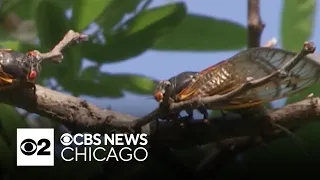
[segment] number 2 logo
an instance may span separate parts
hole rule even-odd
[[[20,149],[23,154],[29,156],[35,154],[37,151],[37,155],[50,155],[50,151],[47,149],[49,148],[51,144],[49,140],[47,139],[41,139],[37,142],[31,139],[26,139],[22,141],[20,145]],[[43,146],[39,149],[38,151],[38,146]]]

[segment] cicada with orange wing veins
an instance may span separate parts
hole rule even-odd
[[[11,50],[12,49],[0,49],[0,92],[21,85],[31,85],[32,88],[35,93],[35,80],[37,76],[41,70],[40,61],[38,60],[34,51],[31,51],[27,53],[26,54]]]
[[[165,101],[165,97],[168,97],[167,101],[175,102],[179,101],[176,98],[178,93],[179,93],[190,83],[192,79],[198,72],[186,71],[188,72],[183,72],[175,76],[174,76],[167,80],[160,81],[156,87],[154,93],[154,98],[160,105]],[[203,114],[205,120],[208,116],[208,113],[205,107],[199,107],[198,110],[201,114]],[[174,112],[167,116],[166,118],[174,119],[180,117],[180,112],[178,113]],[[193,119],[193,108],[189,108],[185,110],[187,112],[188,116],[189,119]]]
[[[183,101],[191,99],[195,97],[204,97],[216,95],[223,95],[232,91],[244,84],[248,77],[256,79],[263,78],[280,69],[292,59],[297,53],[275,48],[259,47],[257,48],[252,48],[242,51],[230,58],[201,71],[198,75],[193,77],[192,81],[182,90],[177,95],[176,99],[179,101]],[[320,77],[320,64],[313,59],[307,56],[304,56],[290,69],[284,78],[275,78],[262,85],[248,90],[228,100],[211,104],[207,109],[224,110],[237,110],[256,106],[293,95],[307,88],[318,81]]]

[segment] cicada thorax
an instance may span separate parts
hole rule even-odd
[[[182,100],[187,100],[196,97],[203,97],[217,95],[222,95],[232,91],[245,83],[249,77],[255,79],[263,78],[278,70],[291,59],[296,55],[296,53],[274,48],[253,48],[241,52],[228,59],[201,71],[192,79],[191,83],[177,95],[177,99]],[[255,88],[253,88],[235,97],[224,102],[212,104],[209,109],[238,109],[251,107],[282,98],[295,94],[308,87],[319,80],[320,76],[320,64],[307,57],[305,57],[300,61],[289,71],[287,76],[283,78],[278,77],[265,84]]]
[[[169,79],[164,81],[160,81],[158,85],[156,86],[154,96],[155,98],[160,104],[163,103],[164,97],[169,97],[172,102],[176,102],[180,101],[177,98],[177,94],[181,92],[181,90],[182,90],[187,87],[192,80],[194,76],[198,74],[198,72],[188,71],[187,72],[183,72],[177,75],[172,77]],[[197,109],[199,110],[198,111],[203,114],[206,119],[208,115],[206,108],[201,107]],[[193,118],[193,109],[191,108],[189,109],[185,109],[188,115],[188,117]],[[180,112],[176,113],[178,114],[172,114],[172,116],[179,116]]]
[[[12,49],[0,49],[0,90],[6,89],[6,87],[13,87],[25,82],[28,84],[29,83],[34,83],[37,76],[40,70],[40,66],[36,59],[31,55],[28,53],[26,54],[11,50]]]
[[[187,100],[198,96],[203,97],[212,95],[217,94],[223,94],[228,92],[235,88],[243,79],[236,71],[235,65],[229,61],[223,61],[223,62],[202,71],[196,76],[192,80],[188,87],[184,89],[176,96],[179,101]]]

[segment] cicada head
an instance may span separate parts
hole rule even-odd
[[[162,102],[165,95],[165,93],[169,93],[170,92],[166,92],[171,89],[172,85],[170,81],[166,80],[162,80],[164,81],[160,81],[158,85],[156,87],[154,93],[154,98],[157,102],[161,103]]]
[[[162,102],[165,95],[166,95],[176,101],[176,95],[190,83],[195,75],[198,73],[196,72],[186,71],[174,76],[167,80],[161,81],[159,83],[156,87],[154,95],[155,100],[158,102]]]
[[[37,68],[38,70],[37,64],[34,59],[30,56],[26,55],[26,54],[11,50],[12,49],[1,49],[0,52],[0,58],[1,70],[5,73],[13,78],[17,79],[34,80],[37,75]]]
[[[36,78],[41,69],[40,64],[40,63],[37,58],[37,57],[30,53],[26,54],[11,50],[12,49],[1,49],[0,52],[0,58],[1,70],[5,73],[6,73],[16,79],[22,79],[32,81],[34,81]]]
[[[24,59],[22,61],[22,67],[26,69],[27,73],[27,79],[33,81],[35,80],[38,75],[41,71],[41,61],[39,61],[40,58],[38,56],[39,52],[38,54],[36,51],[31,51],[26,54]]]

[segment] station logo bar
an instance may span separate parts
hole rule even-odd
[[[54,166],[54,129],[50,128],[17,128],[17,166]]]

